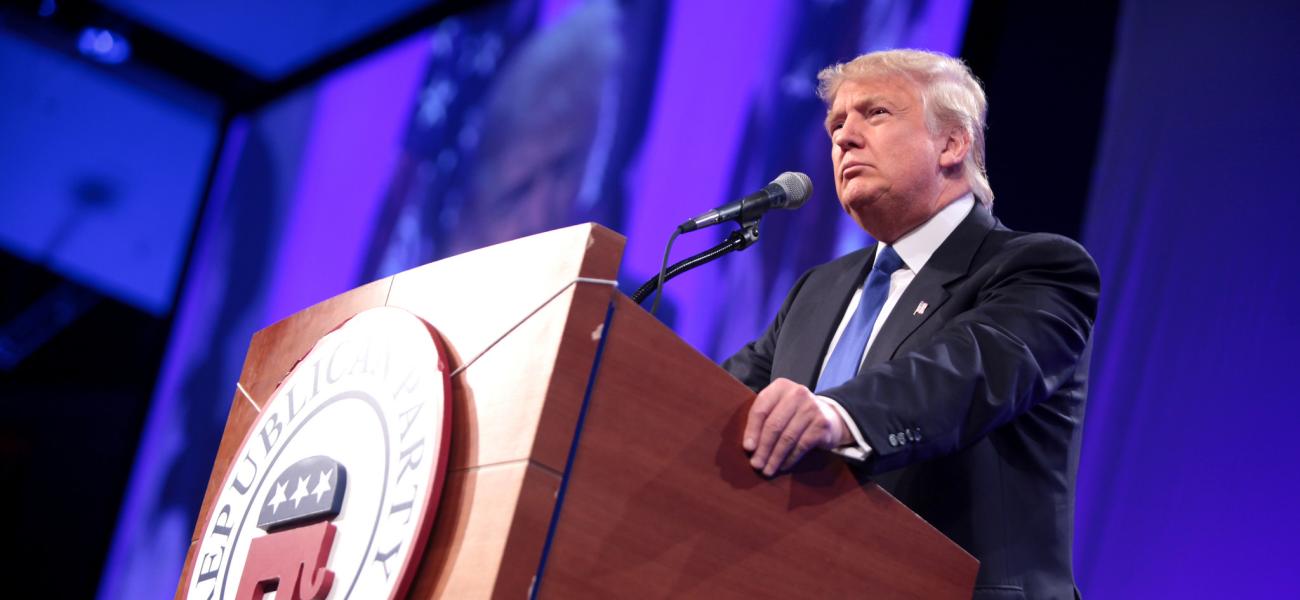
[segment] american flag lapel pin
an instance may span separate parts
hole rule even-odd
[[[920,301],[913,313],[914,316],[918,316],[923,315],[927,308],[929,304],[925,301]]]

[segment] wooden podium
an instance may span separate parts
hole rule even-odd
[[[767,480],[750,468],[739,439],[753,393],[605,282],[617,276],[624,238],[590,223],[536,235],[446,259],[373,282],[306,309],[258,332],[251,343],[239,382],[255,402],[270,397],[278,382],[318,339],[358,312],[385,305],[408,310],[434,326],[444,338],[455,369],[479,357],[452,379],[451,450],[438,513],[409,597],[414,598],[725,598],[970,598],[979,563],[874,484],[858,480],[839,459],[821,454],[807,458],[797,472]],[[177,593],[182,593],[195,566],[197,541],[237,450],[258,415],[246,398],[235,396]]]

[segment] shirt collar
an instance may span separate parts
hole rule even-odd
[[[974,197],[972,193],[968,193],[947,206],[923,224],[902,237],[893,244],[893,248],[903,260],[906,267],[914,273],[919,272],[938,248],[966,217],[974,207]],[[877,255],[884,248],[885,244],[878,242]]]

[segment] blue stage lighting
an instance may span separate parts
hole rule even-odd
[[[78,50],[84,55],[99,62],[110,64],[120,64],[129,58],[131,50],[128,40],[120,34],[107,29],[87,27],[81,33],[78,39]]]

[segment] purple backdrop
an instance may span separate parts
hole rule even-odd
[[[1298,560],[1293,549],[1300,522],[1290,504],[1300,488],[1294,479],[1300,451],[1292,436],[1300,422],[1300,395],[1294,382],[1293,346],[1300,340],[1300,313],[1288,307],[1300,294],[1294,263],[1300,256],[1295,230],[1300,210],[1288,146],[1299,136],[1300,9],[1292,2],[1235,3],[1230,10],[1213,2],[1126,2],[1120,19],[1105,125],[1090,202],[1085,241],[1101,268],[1103,283],[1077,501],[1076,567],[1081,589],[1093,598],[1200,598],[1295,597]]]

